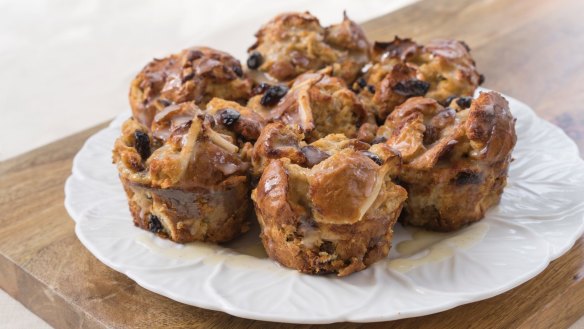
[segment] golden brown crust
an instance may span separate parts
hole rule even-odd
[[[466,45],[462,42],[453,40],[433,40],[424,46],[418,58],[414,59],[414,62],[418,62],[418,78],[431,84],[429,91],[425,96],[443,102],[449,97],[472,96],[480,81],[480,76],[476,69],[475,64]]]
[[[320,24],[317,18],[306,11],[305,13],[286,13],[277,16],[267,23],[256,33],[257,42],[248,49],[255,65],[249,68],[268,74],[272,79],[279,81],[288,81],[307,71],[318,70],[330,65],[333,69],[333,74],[344,79],[350,83],[355,79],[361,69],[369,60],[369,44],[362,29],[345,15],[341,23],[324,28]]]
[[[410,39],[401,39],[397,37],[391,42],[375,42],[373,49],[373,61],[367,69],[362,81],[353,86],[360,91],[360,96],[363,102],[377,114],[379,120],[384,120],[395,107],[410,97],[423,96],[445,103],[449,98],[472,95],[480,82],[481,77],[477,71],[474,62],[466,45],[462,42],[451,40],[433,40],[424,46],[418,45]]]
[[[137,121],[149,128],[156,113],[171,104],[193,101],[198,105],[204,106],[214,97],[245,103],[251,94],[252,82],[244,77],[242,67],[238,60],[226,53],[206,47],[193,47],[162,59],[156,59],[145,66],[132,82],[129,95],[129,99],[133,114]]]
[[[290,89],[283,98],[272,107],[260,105],[259,99],[264,95],[254,96],[247,105],[265,117],[267,121],[273,122],[280,121],[289,125],[298,126],[305,135],[308,141],[313,141],[332,133],[342,133],[351,138],[357,137],[359,127],[366,123],[374,124],[374,118],[372,114],[367,112],[356,95],[346,85],[342,79],[329,76],[326,72],[304,73],[297,78]]]
[[[205,111],[201,111],[194,102],[171,105],[156,114],[151,131],[132,117],[124,123],[121,137],[116,141],[113,156],[126,192],[135,224],[178,242],[200,241],[225,242],[248,230],[251,211],[249,172],[251,156],[251,143],[258,137],[264,122],[258,114],[234,102],[214,98],[208,103]]]
[[[299,130],[280,122],[276,122],[267,125],[254,145],[253,149],[252,158],[253,172],[258,178],[272,159],[287,158],[293,163],[303,165],[307,164],[307,157],[302,151],[302,144],[300,141],[304,139],[304,135]]]
[[[335,273],[342,276],[361,270],[387,255],[391,245],[392,229],[406,197],[405,190],[392,182],[390,178],[398,173],[401,159],[388,145],[380,144],[373,147],[357,140],[348,139],[342,135],[330,135],[309,145],[302,146],[301,135],[296,134],[296,143],[289,141],[295,136],[293,131],[284,131],[282,139],[287,143],[272,142],[280,139],[276,136],[282,124],[269,124],[257,141],[272,141],[254,148],[254,157],[273,156],[260,162],[265,168],[257,187],[252,193],[257,216],[262,229],[261,237],[269,256],[284,265],[306,273]]]
[[[379,128],[378,135],[386,138],[388,144],[400,152],[404,161],[404,168],[399,177],[400,181],[408,191],[408,198],[402,217],[404,223],[440,231],[452,231],[483,218],[486,209],[498,203],[506,182],[508,167],[511,160],[511,152],[516,142],[515,121],[509,110],[507,101],[499,94],[494,92],[483,92],[471,104],[470,99],[454,99],[451,104],[458,103],[471,106],[453,106],[456,108],[444,108],[436,100],[420,97],[410,98],[391,113],[383,126]]]

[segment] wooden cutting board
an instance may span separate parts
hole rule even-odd
[[[74,225],[63,207],[63,184],[70,173],[72,158],[89,136],[106,125],[93,128],[0,164],[0,287],[56,328],[139,328],[175,327],[180,328],[264,328],[270,326],[281,328],[292,326],[243,319],[178,303],[145,290],[123,275],[108,268],[91,255],[79,242],[74,233]],[[560,125],[584,150],[584,0],[528,1],[487,0],[482,1],[426,0],[364,24],[365,29],[372,40],[390,40],[395,35],[410,36],[422,42],[437,37],[463,39],[470,45],[479,68],[487,77],[485,86],[513,96],[529,104],[543,117]],[[324,327],[339,328],[443,328],[466,327],[499,328],[519,327],[530,328],[565,328],[584,314],[584,239],[581,238],[569,252],[554,262],[536,278],[502,295],[429,316],[375,324],[336,324]]]

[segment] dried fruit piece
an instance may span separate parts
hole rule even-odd
[[[277,86],[273,86],[269,87],[260,100],[260,104],[264,106],[270,106],[274,105],[278,103],[282,97],[284,97],[288,91],[288,88],[283,86],[275,85]]]
[[[415,79],[410,80],[402,81],[397,84],[391,89],[396,93],[402,96],[409,97],[420,96],[424,96],[428,91],[430,87],[429,83],[424,81]]]
[[[229,127],[239,120],[240,116],[239,112],[233,109],[229,108],[225,109],[220,112],[220,117],[221,121],[224,126]]]
[[[252,52],[247,60],[247,64],[248,68],[254,70],[258,68],[262,64],[263,60],[261,53],[260,53],[256,51]]]
[[[149,230],[154,233],[158,233],[158,232],[162,231],[163,228],[159,218],[156,215],[150,214],[149,219]]]
[[[135,148],[141,157],[144,162],[151,154],[150,144],[150,140],[149,135],[141,131],[137,130],[136,130],[134,134],[135,140]]]
[[[463,109],[469,108],[470,107],[472,102],[472,98],[470,97],[461,97],[456,100],[457,105]]]

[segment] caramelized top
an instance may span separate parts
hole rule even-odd
[[[427,170],[437,166],[445,165],[455,168],[457,162],[479,161],[486,165],[502,161],[508,158],[516,142],[515,121],[509,110],[507,101],[499,94],[495,92],[482,92],[476,100],[458,98],[452,101],[449,107],[444,107],[435,100],[429,98],[417,97],[411,98],[394,110],[388,117],[384,125],[379,128],[378,135],[387,139],[387,144],[399,151],[405,164],[410,168],[422,170]]]
[[[114,150],[114,161],[118,163],[119,172],[123,177],[136,183],[163,188],[184,188],[209,187],[225,184],[236,177],[246,179],[250,166],[251,144],[259,135],[264,123],[263,119],[256,113],[234,102],[215,98],[208,103],[204,112],[193,102],[171,105],[158,112],[150,130],[133,118],[125,122],[122,128],[122,135],[116,142]]]
[[[362,29],[345,15],[341,23],[324,28],[320,24],[317,18],[306,11],[305,13],[285,13],[277,16],[263,26],[256,34],[257,42],[249,48],[250,57],[248,61],[248,68],[265,73],[277,81],[288,81],[305,72],[312,70],[318,70],[330,65],[333,69],[333,74],[351,82],[355,79],[361,67],[369,61],[369,44]]]
[[[401,39],[397,36],[392,42],[376,42],[373,47],[373,63],[367,67],[363,80],[353,86],[361,91],[360,95],[366,105],[373,108],[380,120],[384,120],[393,109],[410,97],[423,96],[435,99],[444,104],[448,98],[472,95],[481,81],[481,77],[477,71],[468,46],[462,42],[451,40],[432,40],[425,46],[419,45],[410,39]]]
[[[241,64],[229,54],[206,47],[194,47],[162,59],[156,59],[145,66],[132,82],[129,97],[134,119],[149,128],[158,112],[170,105],[194,100],[195,104],[203,106],[214,97],[241,102],[245,102],[250,97],[252,84],[250,80],[244,77]]]
[[[279,122],[267,125],[253,149],[253,165],[260,167],[257,171],[263,173],[257,188],[257,200],[261,207],[280,207],[283,201],[289,203],[291,208],[301,212],[306,212],[318,222],[333,224],[350,224],[360,221],[376,201],[382,190],[395,192],[395,197],[390,202],[402,203],[407,195],[402,188],[391,183],[391,178],[399,173],[401,162],[399,155],[386,144],[379,144],[372,146],[354,139],[349,139],[340,134],[333,134],[308,145],[302,141],[302,135]]]
[[[346,85],[342,79],[328,75],[328,69],[315,73],[304,73],[295,80],[292,86],[282,98],[272,106],[265,106],[261,104],[261,99],[265,96],[261,95],[253,97],[247,105],[272,122],[281,121],[288,125],[297,126],[306,136],[307,140],[313,141],[332,133],[342,133],[349,137],[357,137],[358,127],[366,123],[374,122],[372,115],[365,110],[358,98]]]

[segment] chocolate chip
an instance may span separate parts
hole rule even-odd
[[[144,161],[149,157],[151,153],[150,146],[150,140],[148,134],[138,130],[134,132],[135,144],[135,148],[140,155],[143,161]]]
[[[415,79],[403,81],[399,82],[392,88],[394,92],[398,94],[406,97],[423,96],[427,93],[430,87],[429,83],[421,80]]]
[[[327,153],[313,146],[308,145],[301,148],[301,152],[303,153],[307,160],[307,166],[310,168],[319,163],[331,156]]]
[[[252,52],[247,60],[247,67],[253,70],[257,69],[262,64],[263,60],[262,54],[256,51],[255,51],[253,52]]]
[[[374,94],[375,92],[375,87],[372,85],[368,85],[367,88],[370,93]]]
[[[222,110],[220,113],[220,119],[223,125],[227,127],[229,127],[239,120],[240,116],[240,113],[234,109],[229,108]]]
[[[277,86],[273,86],[269,87],[260,100],[260,104],[264,106],[270,106],[274,105],[278,103],[282,97],[284,97],[288,91],[288,88],[283,86],[275,85]]]
[[[271,86],[269,84],[265,83],[262,82],[254,87],[252,91],[253,94],[256,95],[261,94],[268,90]]]
[[[381,143],[385,143],[387,140],[387,138],[383,136],[379,136],[375,137],[371,142],[371,145],[379,144]]]
[[[243,76],[243,72],[241,67],[238,65],[234,65],[232,68],[233,72],[239,77],[242,77]]]
[[[462,45],[467,51],[468,52],[472,51],[471,50],[471,49],[466,42],[461,40],[462,41],[459,41]]]
[[[472,98],[470,97],[461,97],[456,100],[456,104],[463,109],[469,108],[470,107],[472,102]]]
[[[365,79],[361,77],[362,78],[360,78],[356,81],[358,85],[361,88],[365,88],[363,87],[367,86],[367,83]]]
[[[384,162],[378,155],[369,151],[362,151],[363,154],[372,160],[377,164],[381,166]]]
[[[478,184],[482,183],[483,179],[482,175],[480,173],[469,171],[461,171],[453,180],[453,184],[458,185]]]
[[[485,82],[485,77],[482,73],[481,75],[480,73],[479,78],[478,84],[481,85]]]
[[[171,105],[172,103],[171,101],[164,99],[158,99],[158,101],[162,106],[166,107]]]
[[[159,218],[156,215],[150,214],[149,219],[149,226],[148,228],[151,232],[156,233],[160,232],[163,228]]]

